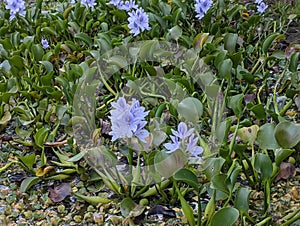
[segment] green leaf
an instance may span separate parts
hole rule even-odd
[[[249,207],[249,200],[251,192],[252,191],[247,188],[239,188],[239,189],[236,194],[236,196],[234,202],[234,207],[238,209],[240,212],[244,213],[248,213]]]
[[[192,122],[196,122],[199,120],[203,113],[203,106],[201,102],[197,99],[193,97],[187,97],[179,103],[177,109],[178,113],[182,116],[187,120]]]
[[[11,119],[11,113],[8,111],[6,111],[0,120],[0,132],[6,127],[8,123]]]
[[[177,191],[178,197],[179,197],[183,212],[184,212],[184,214],[188,221],[190,226],[194,226],[195,224],[195,218],[193,214],[193,210],[192,208],[184,198],[180,192],[178,188],[177,187]]]
[[[37,61],[37,62],[42,60],[44,53],[44,51],[41,45],[38,44],[34,44],[33,46],[32,44],[31,51],[33,55],[34,60]]]
[[[182,181],[186,183],[192,187],[197,191],[199,191],[199,184],[197,176],[190,170],[185,168],[183,168],[179,170],[174,174],[173,178],[178,181]]]
[[[74,37],[76,39],[78,39],[86,43],[90,49],[93,45],[93,44],[92,40],[89,35],[88,35],[84,33],[77,33],[79,34],[75,34]]]
[[[232,207],[226,207],[221,209],[215,213],[211,220],[211,226],[231,226],[235,224],[239,217],[239,211],[236,209]]]
[[[260,127],[257,137],[257,142],[259,143],[259,147],[262,149],[274,149],[272,150],[279,148],[279,146],[275,138],[274,133],[275,129],[275,125],[272,123],[267,123]]]
[[[18,158],[21,162],[26,167],[30,170],[34,169],[33,168],[33,166],[36,162],[36,156],[35,154],[31,154],[29,155],[23,156],[19,156]]]
[[[41,30],[42,33],[45,34],[49,34],[55,36],[57,36],[57,32],[51,27],[43,27]]]
[[[223,192],[229,195],[228,185],[227,180],[227,175],[223,174],[216,174],[218,175],[214,175],[211,182],[211,186],[212,188]]]
[[[264,107],[263,104],[257,104],[250,108],[251,111],[256,115],[257,119],[261,120],[266,118],[266,112]]]
[[[38,147],[43,148],[44,146],[44,142],[46,141],[49,131],[49,129],[44,127],[42,128],[41,128],[35,133],[34,138],[35,143]]]
[[[79,193],[74,193],[75,196],[89,203],[90,204],[94,205],[98,205],[99,203],[106,204],[112,201],[112,200],[102,197],[98,196],[86,196]]]
[[[47,74],[53,71],[53,64],[51,62],[47,61],[39,61],[39,63],[40,63],[45,67],[46,71]]]
[[[280,166],[280,165],[283,161],[285,159],[291,155],[295,150],[287,149],[276,149],[275,151],[274,149],[275,158],[275,162],[278,167]]]
[[[59,181],[64,180],[70,177],[70,175],[59,173],[61,174],[53,175],[55,176],[50,176],[46,178],[43,179],[47,180],[58,180]]]
[[[24,179],[21,184],[20,186],[20,190],[22,193],[26,192],[29,188],[41,181],[39,177],[29,177],[25,179]]]
[[[24,59],[21,57],[17,55],[14,55],[16,56],[11,56],[13,57],[9,58],[9,62],[11,66],[15,66],[18,70],[22,70],[24,67]]]
[[[235,50],[237,42],[238,36],[237,34],[227,33],[224,37],[224,45],[225,49],[229,51],[230,52],[235,52]]]
[[[225,159],[221,158],[210,158],[206,160],[204,164],[204,172],[208,180],[211,180],[213,177],[214,176],[220,173],[222,167],[225,162]]]
[[[218,69],[219,73],[218,73],[220,77],[226,79],[228,82],[231,79],[233,63],[231,59],[226,59],[220,63]]]
[[[254,165],[255,170],[259,173],[261,174],[261,176],[262,180],[266,180],[268,179],[272,176],[273,168],[272,162],[270,158],[270,157],[265,154],[259,153],[258,152],[255,156]]]
[[[290,71],[293,72],[297,72],[299,64],[298,61],[299,63],[299,58],[300,52],[297,52],[293,53],[290,59],[289,68]]]
[[[291,122],[286,121],[282,121],[284,122],[280,122],[275,128],[275,132],[274,130],[275,136],[275,137],[279,145],[284,148],[287,149],[295,147],[300,141],[300,124],[296,124]]]
[[[243,94],[238,94],[236,95],[231,97],[229,102],[228,107],[230,107],[234,112],[237,117],[241,117],[241,116],[243,112],[242,103],[244,96]]]
[[[264,55],[267,55],[267,53],[272,44],[274,40],[278,39],[282,39],[286,36],[282,35],[281,35],[277,33],[269,35],[263,42],[262,45],[262,51]]]
[[[81,152],[71,158],[66,161],[71,162],[76,162],[83,158],[85,156],[86,152],[87,151],[81,151]]]

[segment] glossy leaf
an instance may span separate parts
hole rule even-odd
[[[244,96],[243,94],[238,94],[234,96],[233,96],[230,98],[228,106],[232,109],[237,117],[240,117],[241,116],[243,112],[243,108],[242,103]]]
[[[261,174],[262,181],[263,180],[269,179],[272,176],[273,168],[272,162],[270,158],[270,157],[265,154],[259,153],[258,152],[255,156],[254,167],[257,172]]]
[[[183,168],[179,170],[174,174],[173,178],[178,181],[182,181],[186,183],[192,187],[197,191],[199,190],[199,184],[197,176],[190,170],[185,168]]]
[[[83,158],[85,156],[86,152],[85,151],[81,151],[81,152],[67,160],[69,162],[76,162]]]
[[[275,133],[275,137],[279,145],[284,148],[287,149],[295,147],[300,141],[300,124],[296,124],[291,122],[285,121],[284,122],[280,122],[276,127],[274,133]]]
[[[93,44],[92,40],[89,35],[88,35],[84,33],[77,33],[79,34],[75,34],[74,37],[74,38],[82,41],[86,44],[87,44],[89,48],[91,48]]]
[[[248,213],[249,207],[249,200],[251,192],[252,191],[247,188],[241,188],[237,190],[236,196],[234,202],[234,207],[238,209],[239,211],[244,213]]]
[[[38,183],[39,181],[40,183],[40,178],[38,177],[27,177],[27,178],[23,180],[20,186],[20,190],[21,192],[25,192],[29,189],[34,185]]]
[[[272,33],[274,34],[270,34],[263,42],[262,46],[262,50],[263,54],[265,54],[266,55],[274,40],[279,39],[283,39],[284,37],[284,35],[281,35],[277,33]]]
[[[231,59],[225,59],[225,60],[221,62],[218,68],[220,77],[226,79],[228,81],[230,80],[232,75],[232,71],[233,63]]]
[[[275,158],[275,162],[277,166],[281,166],[280,165],[283,161],[284,160],[291,155],[291,154],[295,152],[295,150],[287,149],[276,149],[275,151],[274,149]]]
[[[299,65],[299,57],[300,53],[298,52],[296,52],[291,56],[289,66],[289,70],[292,72],[297,72]]]
[[[235,52],[236,45],[237,43],[238,35],[236,34],[231,33],[227,33],[224,37],[224,45],[225,49],[231,52]]]
[[[274,133],[275,129],[275,125],[272,123],[266,123],[260,127],[257,136],[257,142],[259,143],[259,147],[262,149],[275,149],[279,148],[279,146],[275,138]]]
[[[195,226],[195,219],[193,214],[193,210],[192,208],[184,198],[180,192],[176,192],[178,193],[178,195],[184,214],[188,221],[190,226]]]
[[[225,162],[225,159],[221,158],[210,158],[206,160],[204,164],[204,172],[208,180],[211,180],[213,177],[214,176],[220,173],[222,167]]]
[[[256,115],[257,119],[260,119],[261,120],[266,118],[266,112],[264,106],[261,104],[256,104],[258,105],[254,105],[250,110]]]
[[[46,141],[49,131],[49,129],[44,127],[42,128],[41,128],[35,133],[34,137],[35,143],[38,147],[43,148],[44,146],[44,142]]]
[[[214,176],[213,177],[211,183],[211,187],[214,189],[221,191],[227,194],[229,194],[227,179],[227,175],[223,174],[219,174]]]
[[[19,160],[27,169],[32,170],[33,168],[33,166],[36,162],[36,155],[34,154],[29,154],[31,155],[19,156],[18,158]]]
[[[239,213],[238,210],[232,207],[226,207],[221,209],[215,213],[211,220],[211,224],[209,225],[216,226],[230,226],[234,225],[237,221],[239,217]]]

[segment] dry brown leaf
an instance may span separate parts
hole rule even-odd
[[[284,163],[281,163],[280,167],[279,174],[275,180],[275,182],[277,182],[281,179],[287,179],[291,177],[294,177],[296,174],[296,170],[294,165],[290,163],[282,162]]]
[[[71,191],[71,186],[67,183],[63,183],[53,189],[51,188],[49,188],[49,198],[50,198],[52,202],[59,202],[63,200],[69,195],[70,195]]]

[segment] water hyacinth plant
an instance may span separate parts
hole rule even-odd
[[[127,1],[117,0],[111,0],[109,3],[114,6],[118,9],[121,10],[125,10],[128,14],[129,15],[128,20],[128,28],[130,29],[130,33],[131,33],[135,36],[146,30],[150,30],[149,22],[149,18],[147,14],[144,10],[143,8],[139,8],[137,4],[132,0]]]
[[[130,138],[134,136],[138,138],[140,141],[145,142],[145,138],[149,137],[149,132],[144,128],[147,123],[144,118],[148,115],[149,111],[145,112],[145,108],[140,105],[136,99],[132,99],[131,106],[127,103],[124,97],[121,97],[115,102],[110,103],[115,108],[110,111],[111,115],[110,117],[112,126],[111,129],[113,130],[108,134],[112,135],[112,142],[120,138]]]
[[[0,213],[0,225],[155,225],[159,224],[174,225],[228,226],[237,225],[295,225],[299,223],[300,103],[299,31],[300,17],[299,0],[273,1],[256,0],[236,1],[192,0],[152,0],[146,1],[124,0],[71,0],[49,1],[0,0]],[[163,215],[163,220],[155,218],[156,214]]]
[[[5,0],[6,4],[6,10],[7,8],[10,12],[10,20],[12,20],[18,15],[24,17],[26,13],[25,8],[25,1],[21,0]]]

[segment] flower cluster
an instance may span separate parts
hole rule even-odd
[[[26,13],[25,8],[25,1],[21,0],[6,0],[7,6],[6,4],[6,9],[9,9],[10,11],[10,20],[13,20],[15,18],[18,13],[19,15],[24,17]]]
[[[91,8],[93,11],[96,4],[96,1],[94,0],[80,0],[80,4],[81,4],[87,7],[87,8]],[[75,0],[70,0],[72,1],[69,3],[74,4],[76,3]]]
[[[195,10],[197,14],[196,16],[199,20],[202,19],[207,12],[211,7],[213,3],[213,1],[211,0],[196,0],[195,6]]]
[[[255,2],[257,5],[257,11],[261,14],[265,12],[265,11],[268,7],[269,6],[262,1],[264,0],[255,0]]]
[[[164,144],[164,146],[168,151],[168,153],[171,153],[179,149],[182,149],[186,151],[193,157],[199,157],[203,152],[203,148],[197,145],[198,141],[198,137],[194,134],[194,129],[188,129],[187,125],[183,122],[180,122],[178,126],[178,130],[176,131],[172,129],[172,134],[170,137],[173,142],[174,143],[168,143]]]
[[[115,102],[110,103],[115,108],[110,111],[111,116],[109,118],[111,119],[112,127],[111,126],[112,131],[108,134],[112,135],[112,142],[119,138],[130,138],[133,136],[135,136],[143,142],[145,142],[145,138],[149,137],[149,132],[144,128],[147,123],[144,117],[148,115],[149,111],[145,112],[145,108],[140,106],[140,102],[133,98],[131,105],[126,102],[125,98],[121,97]]]
[[[112,0],[109,2],[113,5],[118,9],[127,11],[129,16],[128,21],[129,22],[128,26],[130,30],[130,34],[131,33],[135,36],[136,36],[145,30],[150,30],[149,23],[149,18],[148,16],[142,8],[139,8],[133,0],[128,0],[124,1],[120,0]]]

